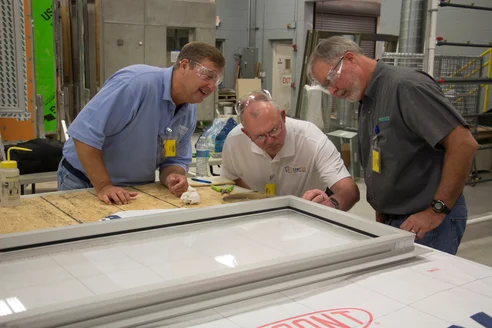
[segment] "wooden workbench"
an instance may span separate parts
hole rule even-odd
[[[167,188],[156,182],[156,183],[132,187],[126,189],[139,192],[137,198],[126,205],[107,205],[98,199],[93,189],[48,193],[21,197],[21,206],[11,207],[0,207],[0,233],[4,234],[72,225],[98,221],[108,215],[127,210],[171,209],[204,207],[223,204],[222,195],[207,186],[196,188],[200,196],[200,203],[196,205],[184,205],[179,198],[172,194]]]

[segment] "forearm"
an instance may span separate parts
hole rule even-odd
[[[236,186],[237,186],[247,189],[251,189],[248,184],[244,182],[241,178],[234,180]]]
[[[159,177],[160,181],[164,186],[169,187],[167,183],[167,177],[171,174],[178,174],[186,176],[186,173],[183,167],[176,165],[172,165],[162,168],[160,171]]]
[[[111,179],[104,164],[102,151],[86,144],[75,139],[74,138],[74,143],[77,155],[82,166],[85,172],[88,176],[92,184],[97,191],[101,190],[105,186],[111,185]]]
[[[329,198],[333,198],[337,200],[339,204],[339,209],[343,211],[347,211],[351,209],[360,199],[360,195],[359,190],[356,184],[354,182],[350,183],[352,184],[346,183],[345,187],[338,190],[334,191],[334,195]]]
[[[442,173],[440,183],[435,194],[434,199],[442,200],[448,208],[452,208],[457,199],[461,194],[468,178],[474,155],[478,146],[476,143],[470,142],[465,145],[460,144],[446,149]]]

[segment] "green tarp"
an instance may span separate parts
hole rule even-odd
[[[53,30],[52,19],[53,21],[52,6],[52,0],[36,0],[31,2],[32,6],[32,12],[34,24],[33,28],[34,32],[34,52],[36,80],[35,79],[36,93],[42,95],[44,100],[44,123],[45,133],[56,133],[56,114],[55,83],[55,62],[54,53]]]

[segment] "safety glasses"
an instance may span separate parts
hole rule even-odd
[[[266,102],[272,102],[273,100],[270,93],[266,90],[263,90],[259,91],[253,91],[242,97],[237,101],[235,108],[237,115],[241,115],[245,108],[246,108],[252,103],[257,101]]]
[[[337,80],[340,76],[342,71],[343,66],[343,62],[345,55],[344,53],[338,61],[330,70],[327,74],[325,78],[325,79],[321,85],[323,88],[327,89],[335,84]]]
[[[223,75],[214,70],[206,67],[195,61],[190,60],[190,62],[194,68],[195,71],[198,77],[202,80],[208,83],[209,83],[213,82],[217,88],[219,86],[223,79]]]
[[[251,139],[255,142],[260,143],[264,143],[267,139],[268,136],[272,138],[276,138],[280,133],[281,132],[283,127],[282,122],[277,126],[275,127],[267,133],[256,136],[252,136]]]

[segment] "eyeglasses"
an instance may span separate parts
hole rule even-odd
[[[192,64],[198,77],[202,80],[207,82],[208,83],[213,82],[217,88],[219,86],[223,79],[223,75],[214,70],[206,67],[195,61],[191,60],[189,60]]]
[[[241,115],[244,110],[251,104],[257,101],[264,102],[273,102],[273,100],[271,94],[266,90],[263,90],[259,91],[253,91],[242,97],[238,100],[235,107],[236,113],[237,115]]]
[[[345,56],[345,55],[346,54],[342,55],[338,62],[333,66],[327,74],[321,86],[326,89],[335,84],[336,80],[340,77],[342,70],[343,64],[343,60]],[[337,67],[339,67],[338,69],[337,71]]]
[[[256,142],[262,143],[266,141],[268,135],[269,136],[272,138],[274,138],[279,135],[283,127],[282,123],[279,124],[279,125],[273,128],[273,129],[266,133],[252,138],[253,141]]]

